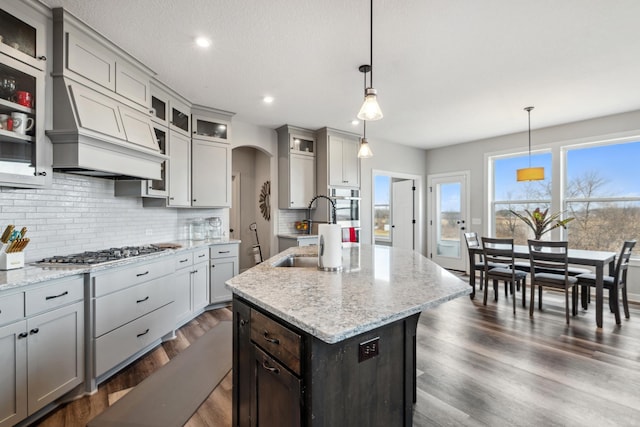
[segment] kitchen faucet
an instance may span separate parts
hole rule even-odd
[[[325,195],[316,195],[310,202],[308,206],[308,221],[311,222],[311,209],[312,205],[317,199],[322,198],[326,199],[327,200],[331,203],[332,209],[332,213],[333,221],[329,221],[330,223],[337,224],[336,217],[337,216],[336,212],[336,208],[335,201],[329,197]]]

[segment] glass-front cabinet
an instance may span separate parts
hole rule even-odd
[[[208,140],[216,142],[229,143],[231,139],[231,131],[230,122],[227,121],[194,114],[192,117],[193,137],[199,139]]]
[[[0,186],[21,187],[42,187],[50,184],[52,159],[51,146],[44,134],[45,120],[45,104],[44,99],[46,60],[46,52],[45,35],[47,27],[47,18],[43,11],[32,9],[28,4],[21,2],[3,2],[0,9]]]

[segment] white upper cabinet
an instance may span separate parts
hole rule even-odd
[[[280,209],[306,209],[309,203],[316,193],[316,137],[313,131],[286,125],[277,129],[278,139],[278,167],[279,195],[278,205]]]
[[[318,132],[317,169],[317,188],[318,194],[328,194],[328,187],[335,187],[356,188],[360,188],[360,160],[357,156],[359,145],[359,135],[328,128],[322,128]]]

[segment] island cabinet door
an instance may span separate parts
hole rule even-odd
[[[275,360],[262,351],[258,346],[253,345],[253,374],[251,380],[251,427],[266,426],[291,427],[301,426],[302,405],[301,380],[294,375]]]

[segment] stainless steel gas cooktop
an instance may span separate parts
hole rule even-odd
[[[96,251],[89,251],[70,255],[46,257],[39,262],[39,264],[64,266],[75,265],[94,266],[122,260],[128,258],[152,254],[166,250],[168,248],[151,245],[145,245],[143,246],[127,246],[119,248],[113,248]]]

